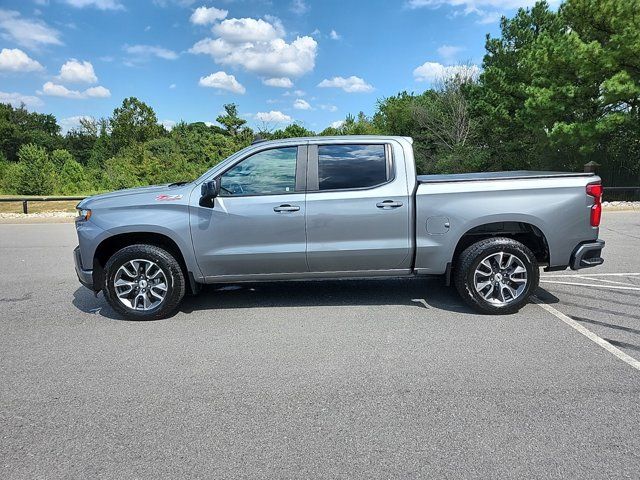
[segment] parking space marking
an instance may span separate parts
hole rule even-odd
[[[589,330],[573,319],[546,303],[545,303],[536,296],[532,296],[532,301],[548,312],[586,337],[618,358],[637,370],[640,371],[640,362]]]
[[[581,276],[583,275],[576,275],[575,278],[579,278],[585,280],[602,282],[619,285],[628,285],[628,283],[616,281],[600,278]]]
[[[569,282],[549,280],[540,280],[540,283],[558,284],[567,285],[602,288],[620,290],[627,290],[640,291],[640,287],[631,287],[611,285],[593,284],[594,283],[589,284],[585,283]]]
[[[583,277],[589,277],[612,276],[640,276],[640,273],[600,273],[598,274],[543,274],[544,277],[555,278],[562,277],[560,278]]]

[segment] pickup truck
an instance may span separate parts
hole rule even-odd
[[[492,314],[513,313],[521,308],[538,286],[540,266],[548,271],[599,266],[604,242],[598,239],[601,210],[602,186],[599,177],[589,173],[563,173],[526,171],[417,176],[411,138],[384,136],[342,136],[259,141],[224,160],[195,181],[123,190],[91,197],[79,202],[76,223],[79,245],[74,252],[76,271],[81,283],[97,293],[102,290],[108,303],[125,318],[144,320],[167,317],[175,311],[186,293],[197,294],[203,284],[291,280],[440,275],[447,284],[454,284],[464,301],[480,312]]]

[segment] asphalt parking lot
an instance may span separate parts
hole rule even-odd
[[[454,291],[433,280],[394,280],[303,282],[209,288],[202,296],[187,299],[181,311],[171,319],[145,323],[120,320],[104,301],[76,283],[71,253],[77,242],[72,224],[0,225],[0,478],[149,478],[170,477],[319,478],[508,477],[637,478],[640,467],[640,371],[564,321],[574,322],[633,360],[640,359],[640,212],[605,212],[601,237],[607,241],[605,266],[587,271],[544,274],[538,297],[550,310],[532,302],[517,315],[497,317],[476,315],[461,303]]]

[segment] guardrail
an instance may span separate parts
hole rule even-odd
[[[40,202],[63,201],[79,201],[88,197],[84,196],[16,196],[14,197],[0,197],[0,202],[21,202],[22,204],[24,214],[28,214],[28,202]],[[626,198],[640,200],[640,186],[624,187],[610,187],[604,186],[605,201],[609,198],[616,199]]]
[[[28,214],[28,202],[40,202],[63,201],[79,201],[88,197],[84,196],[19,196],[13,197],[0,197],[0,202],[21,202],[22,204],[24,214]]]

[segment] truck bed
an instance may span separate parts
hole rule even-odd
[[[462,182],[475,181],[500,180],[533,179],[563,177],[585,177],[594,176],[594,173],[570,172],[534,171],[499,171],[495,172],[481,172],[475,173],[453,174],[421,175],[416,176],[419,184],[432,183]]]

